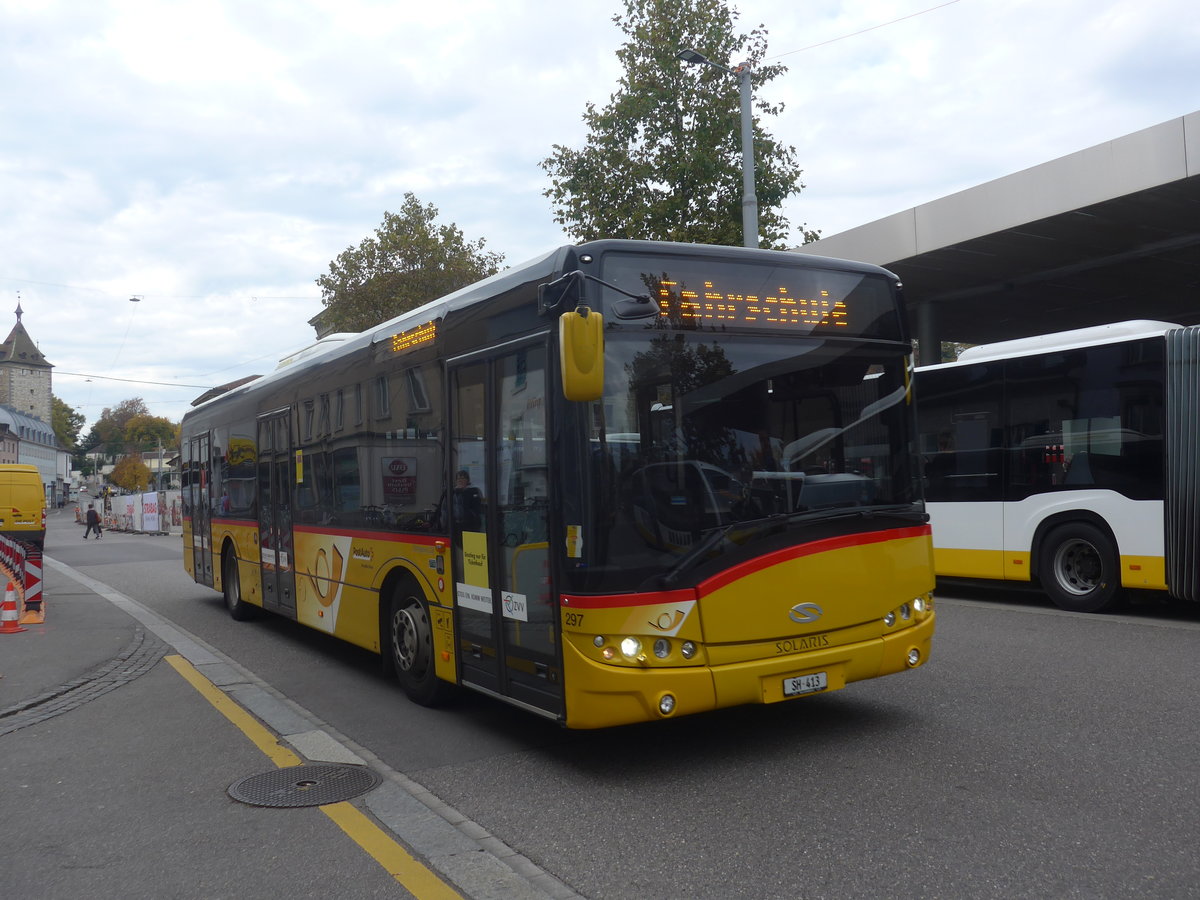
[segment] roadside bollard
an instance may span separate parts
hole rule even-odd
[[[19,624],[19,616],[15,591],[13,583],[9,581],[0,612],[0,634],[10,634],[22,632],[28,630]]]

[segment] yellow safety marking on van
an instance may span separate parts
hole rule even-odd
[[[318,807],[321,811],[337,825],[407,890],[420,900],[462,900],[462,896],[412,856],[367,816],[349,802],[339,802]],[[255,744],[258,748],[280,768],[301,765],[301,758],[281,745],[275,735],[207,679],[189,661],[178,655],[167,655],[165,660],[208,701]]]

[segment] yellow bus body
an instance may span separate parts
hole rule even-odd
[[[691,589],[651,597],[565,598],[562,605],[564,669],[568,728],[596,728],[634,721],[661,719],[660,700],[668,693],[677,701],[673,717],[734,705],[783,701],[782,679],[820,670],[828,675],[827,693],[851,682],[912,669],[908,654],[916,649],[918,667],[928,659],[936,621],[929,599],[932,588],[930,538],[928,528],[881,540],[863,541],[871,535],[854,535],[827,548],[803,546],[734,570]],[[648,649],[644,663],[617,664],[605,659],[596,639],[638,634],[645,643],[669,632],[674,654],[660,665]],[[793,603],[816,602],[825,612],[819,620],[806,626],[797,625],[786,614]],[[882,620],[887,613],[918,598],[924,599],[927,609],[889,627]],[[697,643],[702,651],[689,662],[678,655],[678,645],[687,639]],[[705,632],[722,635],[722,643],[705,643]],[[763,636],[763,622],[775,622],[773,635]]]

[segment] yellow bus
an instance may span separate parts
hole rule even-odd
[[[185,564],[194,579],[221,592],[234,619],[269,610],[378,653],[412,701],[434,706],[455,686],[468,687],[577,729],[658,720],[741,704],[778,702],[839,689],[852,682],[905,671],[927,662],[934,626],[931,534],[920,493],[910,398],[911,348],[897,278],[875,266],[766,250],[614,240],[562,247],[356,335],[335,336],[289,358],[274,372],[207,399],[184,417],[182,429]]]

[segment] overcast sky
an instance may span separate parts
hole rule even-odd
[[[26,328],[54,367],[54,393],[94,422],[104,408],[140,396],[154,413],[177,421],[206,387],[272,369],[279,358],[313,341],[309,319],[322,309],[315,279],[341,251],[367,237],[408,191],[514,265],[566,241],[542,193],[549,181],[538,165],[555,143],[582,146],[585,103],[606,104],[620,74],[614,53],[625,38],[612,22],[621,0],[441,0],[435,3],[359,0],[0,0],[0,337],[11,328],[19,298]],[[796,149],[808,188],[786,208],[798,243],[801,224],[834,233],[1200,109],[1200,27],[1193,0],[857,0],[733,0],[742,32],[762,23],[770,34],[769,55],[790,68],[761,93],[787,107],[767,130]]]

